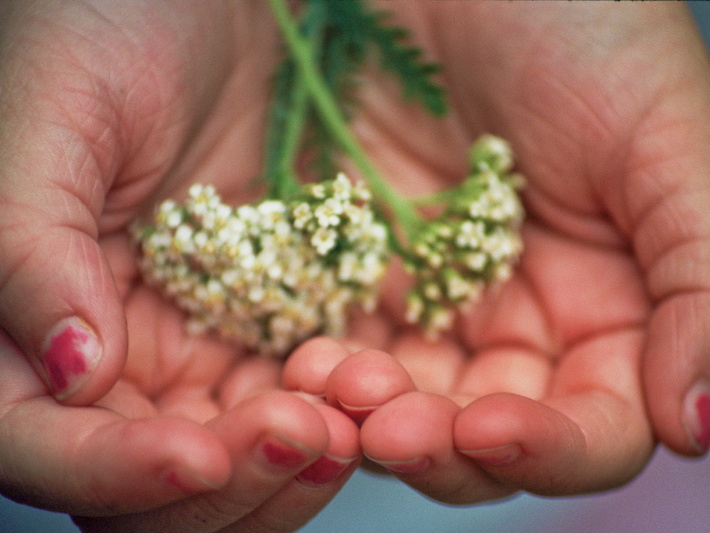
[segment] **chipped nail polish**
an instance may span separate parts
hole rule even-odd
[[[60,400],[68,398],[80,388],[97,365],[102,355],[102,347],[95,333],[87,323],[77,317],[70,317],[59,322],[51,329],[44,346],[42,354],[42,361],[51,391],[56,398]]]
[[[487,466],[501,466],[509,464],[516,460],[521,455],[522,449],[519,444],[506,444],[506,445],[476,450],[463,450],[460,452],[481,464]]]
[[[356,459],[343,459],[330,456],[326,454],[321,457],[301,472],[296,478],[304,484],[311,486],[321,486],[336,480]]]
[[[261,452],[268,462],[272,465],[285,468],[295,468],[305,463],[310,457],[308,453],[297,446],[277,437],[269,437],[261,444]]]
[[[684,425],[696,449],[701,453],[705,453],[710,447],[710,384],[701,380],[693,386],[686,395],[684,405]]]

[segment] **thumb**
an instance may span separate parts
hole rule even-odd
[[[98,242],[98,220],[105,198],[100,168],[87,143],[77,134],[50,121],[38,120],[31,124],[15,121],[14,138],[6,143],[9,120],[0,129],[0,217],[0,326],[10,334],[45,381],[50,391],[58,400],[71,404],[88,404],[103,396],[113,385],[124,365],[126,349],[125,315],[108,262]]]
[[[639,225],[636,234],[636,242],[645,269],[649,292],[654,301],[654,308],[648,324],[648,333],[642,371],[646,400],[653,426],[660,440],[671,449],[683,455],[701,455],[710,448],[710,219],[706,213],[710,200],[710,190],[705,179],[695,179],[704,173],[699,170],[682,174],[686,182],[658,200]],[[668,175],[677,174],[674,169],[669,169]]]

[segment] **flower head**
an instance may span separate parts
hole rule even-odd
[[[484,136],[472,149],[472,170],[470,175],[458,188],[456,197],[436,219],[423,226],[414,239],[409,266],[415,277],[415,284],[409,297],[407,316],[410,321],[421,323],[429,334],[434,336],[451,325],[453,317],[449,311],[453,308],[469,305],[480,297],[486,285],[507,279],[512,272],[511,265],[517,261],[522,251],[519,229],[524,212],[516,192],[520,179],[509,172],[512,166],[513,157],[507,142],[492,136]]]
[[[140,265],[145,279],[158,287],[188,314],[188,329],[195,333],[214,331],[260,352],[282,356],[304,339],[319,333],[342,334],[351,305],[371,306],[388,261],[387,230],[374,217],[362,184],[354,185],[341,173],[336,179],[304,187],[301,195],[288,203],[276,200],[232,208],[222,203],[213,186],[198,185],[192,186],[184,206],[168,199],[159,206],[153,227],[136,229],[135,236],[142,253]]]

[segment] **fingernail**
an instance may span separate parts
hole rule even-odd
[[[368,456],[368,458],[392,472],[406,474],[410,474],[419,473],[427,469],[431,464],[431,459],[428,457],[421,457],[405,461],[392,461],[376,459]]]
[[[700,381],[693,386],[686,395],[684,405],[683,423],[695,448],[701,453],[705,453],[710,447],[710,384],[704,381]]]
[[[516,460],[521,455],[522,449],[519,444],[507,444],[501,446],[475,450],[460,450],[461,453],[473,459],[479,463],[486,466],[501,466],[509,464]]]
[[[90,326],[78,317],[70,317],[59,322],[51,329],[43,347],[42,356],[42,361],[51,391],[58,400],[66,399],[80,389],[100,360],[102,353],[102,347],[96,335]]]
[[[336,480],[357,458],[342,459],[325,454],[302,471],[296,478],[305,485],[312,486],[321,486]]]
[[[177,468],[168,472],[165,477],[167,483],[186,494],[193,494],[203,492],[210,490],[217,490],[221,487],[209,480],[185,469]]]
[[[369,415],[373,413],[377,408],[369,406],[367,407],[357,407],[351,406],[342,402],[338,399],[339,409],[355,422],[359,426],[361,426]]]
[[[292,469],[300,466],[312,459],[315,453],[285,439],[280,437],[270,436],[263,441],[260,446],[260,452],[263,458],[265,458],[267,463],[278,467]]]

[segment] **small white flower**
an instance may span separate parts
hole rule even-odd
[[[173,210],[166,213],[164,223],[169,228],[176,228],[182,224],[183,220],[183,214],[178,210]]]
[[[331,228],[320,227],[314,233],[310,241],[320,255],[326,255],[329,251],[335,247],[337,240],[337,232]]]
[[[259,214],[256,209],[252,206],[247,204],[239,207],[236,211],[237,217],[248,227],[258,223],[259,221]]]
[[[326,190],[325,186],[321,183],[312,186],[310,190],[311,196],[315,199],[322,199],[326,198]]]
[[[424,312],[425,306],[423,300],[415,293],[410,293],[407,299],[407,305],[405,318],[407,322],[412,323],[416,323],[420,321]]]
[[[427,325],[427,333],[430,338],[435,339],[439,332],[450,328],[453,323],[454,317],[453,310],[440,307],[436,307],[431,311]]]
[[[173,239],[175,247],[179,252],[190,253],[194,250],[194,243],[192,239],[193,235],[193,230],[190,226],[183,224],[176,229]]]
[[[311,206],[305,202],[300,202],[293,210],[294,222],[294,226],[298,229],[305,229],[312,219],[313,215],[311,211]]]
[[[458,248],[465,248],[474,249],[478,248],[485,237],[485,225],[480,221],[465,220],[460,226],[455,238],[455,243]]]
[[[340,224],[340,216],[343,212],[343,206],[341,202],[333,198],[328,198],[324,203],[315,208],[314,214],[319,226],[324,227],[336,226]]]
[[[456,301],[468,298],[471,292],[471,284],[465,280],[459,275],[452,275],[447,278],[446,289],[447,297],[451,300]]]
[[[333,188],[333,198],[342,201],[348,201],[350,200],[353,189],[352,183],[350,181],[344,173],[341,172],[337,174],[332,186]]]
[[[466,266],[471,270],[475,272],[482,272],[484,269],[488,261],[488,258],[486,254],[481,252],[472,252],[464,255],[463,261]]]

